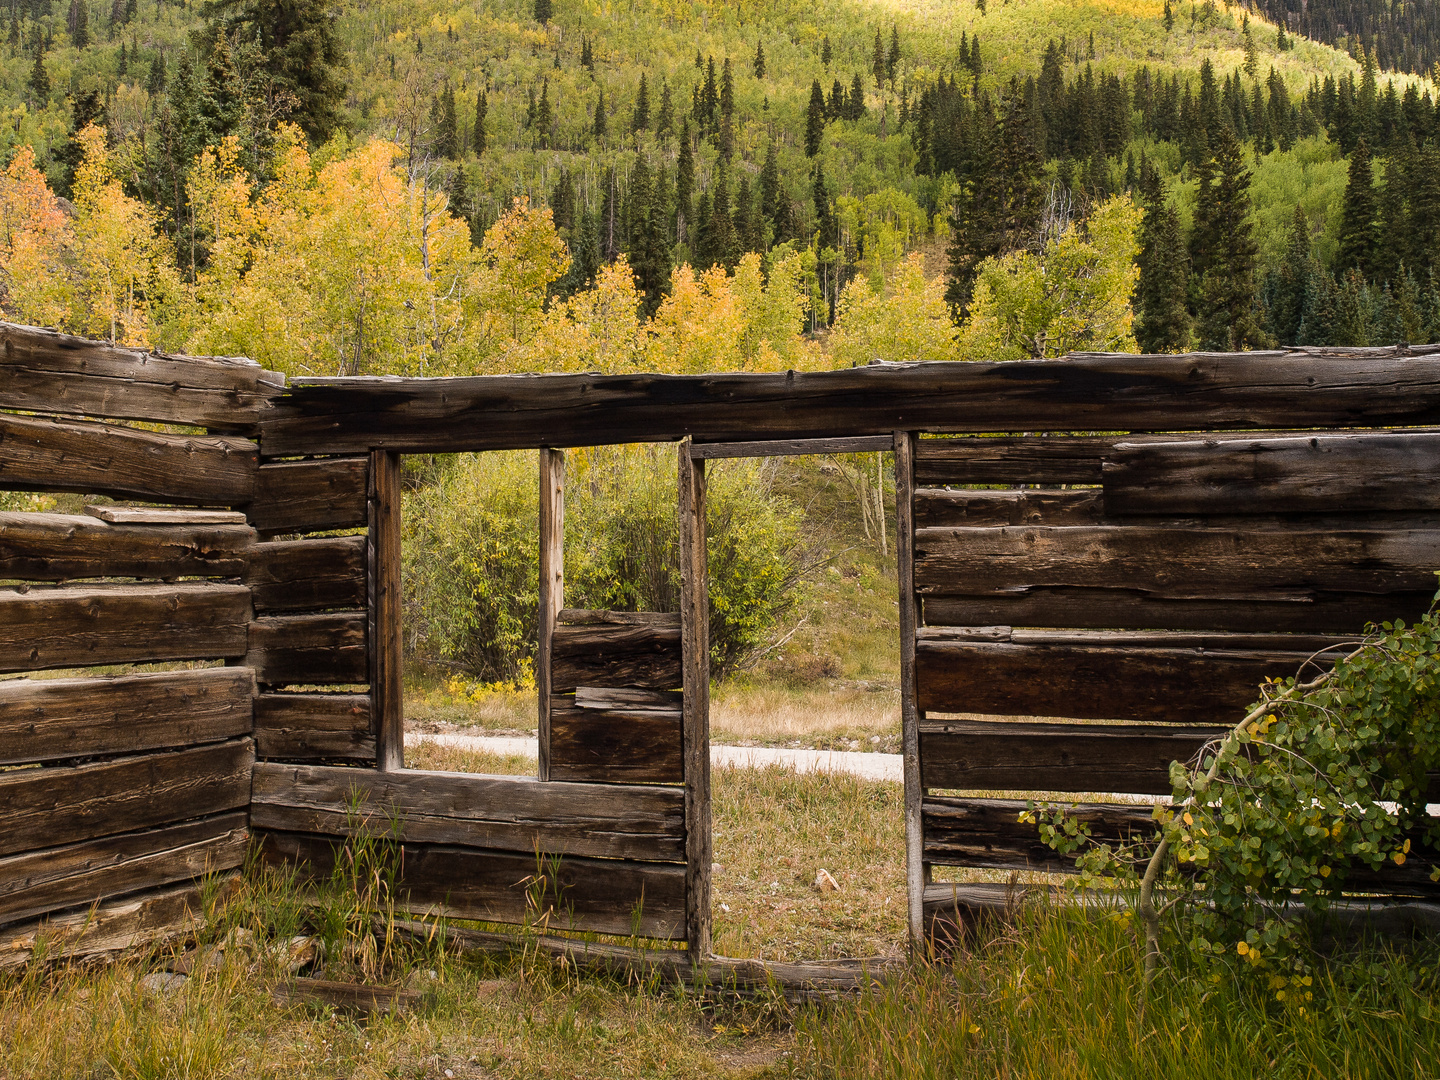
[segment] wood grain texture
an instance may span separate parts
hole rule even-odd
[[[254,500],[247,509],[251,523],[259,531],[270,534],[282,534],[326,531],[366,526],[368,519],[367,499],[369,459],[365,457],[341,457],[304,461],[273,462],[261,465],[256,473]]]
[[[37,680],[19,679],[0,682],[0,766],[139,752],[228,739],[250,733],[254,676],[249,668],[229,667],[115,677]]]
[[[917,641],[930,643],[987,641],[1029,645],[1059,646],[1154,647],[1175,649],[1276,651],[1305,654],[1334,651],[1337,656],[1352,651],[1360,643],[1354,636],[1292,633],[1279,634],[1160,630],[1125,631],[1082,629],[1042,629],[999,626],[965,627],[924,627],[916,631]]]
[[[253,608],[258,613],[267,613],[365,607],[367,600],[366,539],[363,535],[329,538],[261,543],[248,550],[243,582],[251,589]]]
[[[1440,567],[1440,530],[1378,530],[1246,529],[1242,528],[1178,529],[1143,526],[1019,527],[917,530],[915,545],[916,590],[927,595],[965,595],[1002,594],[1017,588],[1076,587],[1141,590],[1151,594],[1187,598],[1232,598],[1238,593],[1268,594],[1277,599],[1319,591],[1386,593],[1434,589],[1434,567]]]
[[[564,541],[565,457],[562,451],[543,448],[538,451],[539,479],[539,588],[537,649],[535,664],[538,712],[538,776],[542,781],[550,778],[551,750],[552,674],[553,636],[558,616],[564,605]]]
[[[1220,724],[1240,716],[1260,697],[1258,686],[1265,679],[1295,675],[1309,653],[1185,649],[1022,645],[1004,643],[920,642],[917,646],[916,672],[920,710],[993,714]]]
[[[898,433],[894,435],[895,449],[896,531],[901,706],[908,931],[912,950],[920,947],[923,940],[922,905],[923,889],[929,875],[923,856],[923,837],[920,807],[923,794],[919,726],[923,715],[918,704],[916,677],[916,639],[918,615],[914,586],[915,460],[918,440],[915,433]]]
[[[252,497],[258,461],[258,446],[244,438],[163,434],[112,424],[68,422],[0,414],[0,489],[58,491],[227,507],[248,502]]]
[[[1440,508],[1440,432],[1376,432],[1257,438],[1245,440],[1194,440],[1140,444],[1117,443],[1104,465],[1104,501],[1107,514],[1166,515],[1299,512],[1430,511]]]
[[[264,370],[245,358],[169,356],[10,323],[0,323],[0,408],[190,425],[228,431],[253,428],[270,401],[284,387],[284,375]]]
[[[1017,626],[1132,629],[1167,628],[1220,631],[1360,633],[1367,623],[1403,618],[1412,623],[1429,609],[1435,591],[1406,591],[1375,595],[1298,590],[1283,597],[1237,590],[1227,597],[1212,599],[1172,598],[1138,589],[1119,589],[1039,586],[1010,588],[1003,594],[988,596],[924,596],[922,612],[927,626],[986,626],[1000,624]]]
[[[1097,485],[1102,482],[1102,460],[1119,436],[1000,436],[994,437],[919,440],[916,449],[915,473],[917,485],[1016,484],[1024,483],[1053,485],[1066,484]]]
[[[249,613],[249,591],[240,585],[181,584],[177,585],[94,586],[0,591],[0,670],[12,672],[121,663],[236,657],[244,655]]]
[[[705,460],[762,457],[820,455],[877,452],[888,452],[894,449],[891,436],[861,436],[791,440],[772,440],[718,443],[692,443],[690,453],[695,460]]]
[[[398,887],[404,909],[451,917],[628,935],[637,927],[641,937],[673,939],[685,937],[684,867],[673,863],[644,863],[580,857],[561,858],[557,875],[550,876],[548,865],[540,870],[548,876],[542,890],[533,883],[538,868],[534,854],[490,851],[468,847],[403,844],[403,870]],[[332,869],[338,846],[334,837],[259,831],[262,858],[272,865],[300,865],[311,878],[327,879]],[[528,908],[527,889],[543,895],[541,913]]]
[[[663,690],[678,687],[682,684],[680,628],[625,625],[573,626],[557,625],[552,638],[552,665],[551,692],[556,695],[573,692],[578,686],[623,687]]]
[[[368,608],[367,670],[370,682],[378,768],[384,771],[400,770],[404,764],[404,720],[402,612],[402,508],[401,463],[399,454],[377,451],[371,455],[370,472],[368,559],[370,574],[369,590],[374,600]]]
[[[388,773],[339,767],[260,763],[255,766],[251,819],[255,828],[339,836],[354,834],[349,808],[355,806],[373,831],[391,836],[391,819],[399,823],[399,839],[407,843],[446,844],[518,853],[534,859],[537,849],[547,854],[679,863],[683,860],[683,796],[677,789],[547,782],[528,777],[498,777],[411,770]]]
[[[303,684],[326,685],[364,684],[370,681],[366,643],[366,618],[363,612],[342,613],[260,617],[249,623],[245,664],[255,670],[257,682],[263,685]]]
[[[173,579],[185,577],[237,577],[243,573],[255,532],[246,525],[144,525],[110,524],[90,516],[41,513],[0,513],[0,578],[41,581],[56,581],[106,577],[127,577]]]
[[[155,753],[89,765],[15,770],[0,774],[0,806],[4,825],[0,832],[0,854],[10,854],[123,833],[248,806],[254,753],[251,739],[243,739],[170,753]]]
[[[679,613],[640,611],[626,611],[562,608],[557,615],[557,624],[572,627],[628,626],[637,627],[671,628],[678,629],[681,624],[681,617]]]
[[[195,879],[207,874],[236,869],[243,864],[249,838],[246,815],[243,811],[206,819],[0,858],[0,924],[81,905],[89,905],[118,896]]]
[[[1223,727],[1177,727],[1153,725],[1087,725],[946,720],[928,720],[920,726],[920,759],[923,788],[1075,792],[1112,792],[1136,794],[1168,795],[1172,791],[1167,772],[1172,761],[1188,762],[1205,743],[1226,731]]]
[[[1298,352],[1148,356],[1088,354],[1051,362],[886,364],[831,371],[689,375],[513,375],[423,380],[368,378],[297,380],[262,425],[262,451],[269,456],[382,448],[413,453],[451,452],[674,440],[689,436],[702,443],[883,434],[899,429],[946,431],[1157,431],[1353,425],[1414,425],[1440,422],[1440,360],[1430,357],[1315,358]]]
[[[677,784],[683,780],[681,710],[603,710],[565,706],[571,699],[559,696],[552,701],[550,733],[551,740],[550,779],[631,783]]]
[[[372,720],[371,699],[368,694],[330,694],[284,693],[257,695],[254,704],[256,754],[263,759],[315,761],[344,761],[356,764],[373,764],[377,754]]]
[[[705,461],[692,459],[688,440],[680,444],[677,455],[677,495],[678,555],[681,580],[680,629],[682,667],[682,740],[685,819],[684,931],[690,961],[697,963],[710,955],[712,935],[711,887],[713,851],[710,734],[710,673],[707,523],[707,467]]]
[[[623,688],[591,687],[576,687],[574,702],[575,708],[618,711],[672,711],[678,713],[683,707],[683,691],[658,691]]]
[[[248,525],[248,520],[243,512],[211,509],[176,509],[164,507],[107,505],[87,505],[82,508],[86,515],[111,524],[159,526],[190,525]]]
[[[914,500],[915,527],[921,529],[951,527],[984,527],[1038,525],[1095,525],[1105,523],[1101,489],[1062,491],[1027,490],[1023,491],[954,491],[932,488],[920,488],[915,491]]]

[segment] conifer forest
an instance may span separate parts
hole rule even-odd
[[[156,348],[248,356],[291,374],[460,374],[504,371],[814,367],[884,360],[1052,357],[1074,349],[1166,352],[1298,344],[1375,345],[1440,339],[1440,7],[1429,0],[1263,0],[1231,5],[1189,0],[967,0],[681,3],[670,0],[11,0],[0,36],[1,308],[5,318]]]

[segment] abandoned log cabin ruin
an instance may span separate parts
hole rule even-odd
[[[693,960],[710,954],[709,677],[705,518],[706,462],[718,456],[893,448],[896,472],[909,933],[923,942],[929,917],[986,903],[986,887],[931,884],[931,867],[1066,871],[1067,863],[1017,820],[1017,802],[964,795],[977,790],[1168,794],[1168,762],[1186,758],[1257,696],[1256,685],[1376,622],[1425,612],[1440,568],[1440,347],[1143,356],[1078,354],[1057,362],[886,364],[817,373],[286,379],[243,359],[170,357],[3,323],[0,329],[0,488],[103,495],[145,506],[0,515],[0,671],[0,738],[0,966],[23,965],[42,941],[49,955],[100,957],[182,931],[198,907],[200,876],[240,868],[248,847],[322,875],[356,820],[350,802],[399,827],[405,903],[417,913],[521,924],[537,851],[556,858],[552,925],[682,943]],[[539,633],[540,767],[533,779],[403,769],[399,580],[401,454],[537,449],[542,597]],[[683,590],[678,614],[567,610],[563,577],[565,448],[625,442],[675,442]],[[1423,897],[1437,888],[1409,866],[1354,879],[1367,893]],[[1121,835],[1149,811],[1118,798],[1085,809],[1099,836]],[[36,672],[180,661],[224,662],[183,670],[33,679]],[[960,713],[1048,720],[965,720]],[[192,430],[162,434],[127,421]]]

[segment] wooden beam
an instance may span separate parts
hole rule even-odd
[[[174,585],[120,585],[0,591],[0,671],[12,672],[175,660],[229,658],[243,656],[250,617],[249,592],[243,586],[215,584],[182,584]]]
[[[373,622],[369,639],[369,672],[376,734],[377,766],[384,772],[404,768],[404,745],[402,620],[401,467],[399,454],[379,451],[371,454],[370,467],[371,485],[369,540],[371,615]]]
[[[245,665],[254,669],[257,682],[269,686],[289,684],[360,685],[370,681],[368,659],[366,617],[364,612],[259,617],[249,624]]]
[[[710,661],[705,461],[692,459],[688,440],[680,445],[678,456],[678,522],[681,581],[682,729],[686,856],[684,889],[685,935],[690,960],[697,963],[711,954],[711,871],[713,852],[709,734]]]
[[[346,529],[367,526],[369,457],[339,457],[304,461],[273,462],[261,465],[256,475],[254,500],[247,509],[252,525],[263,533],[274,535]]]
[[[254,675],[249,668],[231,667],[113,677],[0,681],[0,766],[139,752],[227,739],[250,732]]]
[[[923,945],[923,890],[929,875],[923,856],[923,836],[920,804],[923,795],[919,727],[923,714],[919,708],[916,679],[916,650],[917,606],[914,588],[914,507],[916,435],[911,432],[896,432],[894,436],[896,489],[896,535],[903,770],[904,783],[908,929],[912,950]]]
[[[257,613],[268,613],[366,607],[367,585],[366,537],[354,536],[264,543],[250,547],[244,571],[244,582],[251,590],[253,607]]]
[[[893,438],[889,436],[861,436],[811,439],[771,440],[716,443],[692,443],[690,451],[693,459],[700,460],[786,456],[822,455],[854,453],[887,452],[893,450]]]
[[[573,692],[578,686],[607,687],[628,687],[657,690],[672,689],[682,684],[682,629],[641,625],[570,626],[561,624],[553,630],[551,649],[551,694],[555,695]]]
[[[643,862],[681,862],[684,857],[682,792],[672,788],[633,785],[615,786],[542,781],[529,777],[502,777],[410,770],[389,773],[341,767],[263,764],[255,766],[250,820],[257,829],[352,837],[359,829],[408,843],[445,844],[519,853],[534,859],[537,851],[550,855],[627,859]]]
[[[247,525],[112,525],[88,515],[0,512],[0,578],[40,581],[56,581],[108,577],[162,578],[201,577],[237,577],[245,571],[248,553],[256,534]]]
[[[675,440],[688,436],[703,443],[884,434],[900,428],[955,432],[1104,430],[1113,431],[1221,430],[1276,427],[1415,425],[1440,423],[1440,358],[1424,357],[1325,358],[1279,352],[1159,356],[1087,355],[1052,361],[887,364],[829,371],[690,375],[623,374],[500,375],[450,379],[353,378],[297,381],[262,425],[262,451],[268,455],[353,452],[381,447],[411,454]]]
[[[0,408],[199,426],[221,431],[250,430],[286,383],[282,374],[266,371],[246,358],[174,356],[80,338],[30,326],[0,322]]]
[[[562,608],[557,615],[557,625],[572,627],[641,627],[678,629],[681,625],[679,612],[672,613],[641,611],[622,611]]]
[[[376,757],[376,743],[372,719],[371,700],[368,694],[273,693],[257,695],[254,705],[254,734],[257,756],[265,760],[342,761],[373,765]]]
[[[248,519],[242,511],[189,508],[184,510],[165,507],[108,505],[87,505],[82,508],[86,515],[111,524],[157,526],[234,525],[248,526]]]
[[[1104,523],[1104,508],[1100,488],[1063,491],[1032,490],[1024,491],[985,491],[920,488],[914,492],[915,528],[989,527],[1033,525],[1095,525]]]
[[[682,709],[609,709],[566,707],[570,698],[556,697],[551,704],[551,757],[548,776],[552,779],[630,783],[677,784],[683,782]]]
[[[539,452],[539,589],[536,676],[538,712],[538,775],[541,780],[550,779],[553,639],[558,615],[564,606],[564,513],[565,459],[563,451],[541,448]]]
[[[251,769],[254,763],[253,743],[246,738],[177,752],[149,754],[82,766],[11,770],[0,774],[0,806],[4,806],[4,829],[0,833],[0,854],[6,855],[127,832],[246,807],[250,800]]]

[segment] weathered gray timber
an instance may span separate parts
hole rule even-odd
[[[553,635],[564,600],[564,549],[565,457],[563,451],[541,448],[538,453],[539,510],[538,629],[535,669],[538,711],[538,775],[541,780],[550,779],[552,700],[552,661]]]
[[[0,578],[42,581],[55,581],[107,577],[163,578],[202,577],[237,577],[245,571],[247,550],[255,540],[255,531],[245,525],[175,525],[167,526],[110,524],[88,515],[0,512]]]
[[[685,815],[684,934],[690,959],[697,963],[710,955],[712,936],[711,890],[713,846],[711,799],[709,593],[707,530],[707,464],[690,456],[690,447],[682,442],[677,455],[677,491],[678,557],[681,580],[680,629],[682,648],[682,736]]]
[[[12,490],[46,490],[217,506],[236,505],[251,501],[258,464],[258,446],[245,438],[162,434],[111,424],[66,422],[0,414],[0,488]]]
[[[371,690],[378,768],[386,772],[403,768],[404,754],[402,608],[402,503],[400,455],[376,450],[370,458],[368,566],[369,570],[369,603],[366,613],[368,632],[366,664]]]
[[[809,439],[789,439],[719,443],[692,443],[690,447],[692,458],[699,460],[757,457],[821,455],[893,451],[893,439],[890,435]]]
[[[40,958],[50,962],[101,962],[183,940],[204,926],[204,904],[200,887],[190,884],[111,901],[68,913],[0,928],[0,970],[16,970]],[[221,894],[236,881],[233,874],[221,884]]]
[[[1160,356],[1082,355],[1055,362],[886,364],[834,371],[692,375],[517,375],[425,380],[370,378],[297,380],[262,425],[262,449],[267,456],[376,449],[429,453],[677,440],[688,435],[701,443],[887,434],[897,429],[943,431],[1168,431],[1180,424],[1194,430],[1355,425],[1412,425],[1440,423],[1440,359],[1429,356],[1317,360],[1294,352]]]
[[[263,685],[301,684],[366,684],[370,679],[366,642],[366,618],[363,612],[260,617],[248,624],[248,648],[245,653],[245,664],[255,670],[257,682]]]
[[[372,720],[371,699],[368,694],[334,694],[280,693],[257,695],[254,704],[254,734],[257,756],[264,759],[317,761],[345,761],[357,764],[373,764],[376,757],[376,744]]]
[[[581,709],[636,712],[641,711],[680,711],[683,706],[683,691],[659,691],[624,688],[594,687],[581,686],[575,689],[574,706]]]
[[[577,686],[622,687],[663,690],[679,687],[682,683],[681,660],[681,632],[679,627],[612,624],[578,626],[561,624],[554,629],[551,648],[552,694],[572,693]]]
[[[253,609],[258,613],[268,613],[364,607],[366,603],[366,537],[353,536],[257,544],[248,551],[243,582],[251,589]]]
[[[11,672],[135,662],[236,657],[244,655],[250,615],[249,591],[242,586],[215,584],[182,584],[174,585],[130,585],[0,590],[0,670]]]
[[[0,322],[0,408],[199,426],[224,431],[252,429],[272,398],[284,388],[284,375],[264,370],[247,358],[172,356],[75,337],[33,327]]]
[[[634,784],[677,784],[683,780],[681,709],[620,709],[604,710],[565,706],[569,698],[557,697],[552,701],[550,721],[550,758],[548,775],[550,779],[581,780]]]
[[[244,811],[206,819],[56,847],[0,858],[0,924],[72,907],[238,868],[244,861],[249,835]]]
[[[954,491],[932,488],[920,488],[914,494],[914,525],[919,529],[954,527],[986,527],[1040,525],[1096,525],[1105,523],[1102,491],[1098,488],[1068,491]]]
[[[246,807],[250,799],[250,773],[255,760],[252,740],[247,738],[170,753],[158,753],[81,766],[15,770],[0,774],[0,805],[5,808],[5,827],[0,832],[0,854],[9,854],[106,836]]]
[[[230,667],[103,678],[29,680],[23,679],[0,681],[0,766],[121,754],[218,741],[250,733],[254,674],[249,668]]]
[[[111,524],[157,526],[232,525],[249,525],[246,516],[242,511],[191,508],[179,509],[166,507],[107,505],[87,505],[82,508],[86,515]]]
[[[918,607],[914,590],[915,460],[918,439],[913,432],[895,432],[895,458],[897,575],[899,587],[898,605],[905,837],[908,928],[911,947],[916,948],[922,940],[923,928],[918,916],[923,889],[931,875],[924,858],[921,804],[923,795],[919,726],[923,717],[916,689],[916,642]]]
[[[610,786],[541,781],[528,777],[500,777],[406,770],[392,773],[337,767],[261,763],[255,766],[251,818],[254,828],[331,835],[354,835],[354,809],[371,832],[410,843],[447,844],[519,853],[534,860],[537,850],[549,855],[582,856],[655,862],[683,861],[683,794],[675,789],[634,785]],[[391,821],[398,823],[398,837],[392,833]]]
[[[254,528],[268,534],[285,534],[336,530],[365,526],[368,520],[367,495],[369,458],[365,457],[340,457],[306,461],[267,463],[259,467],[255,479],[254,500],[247,509]]]

